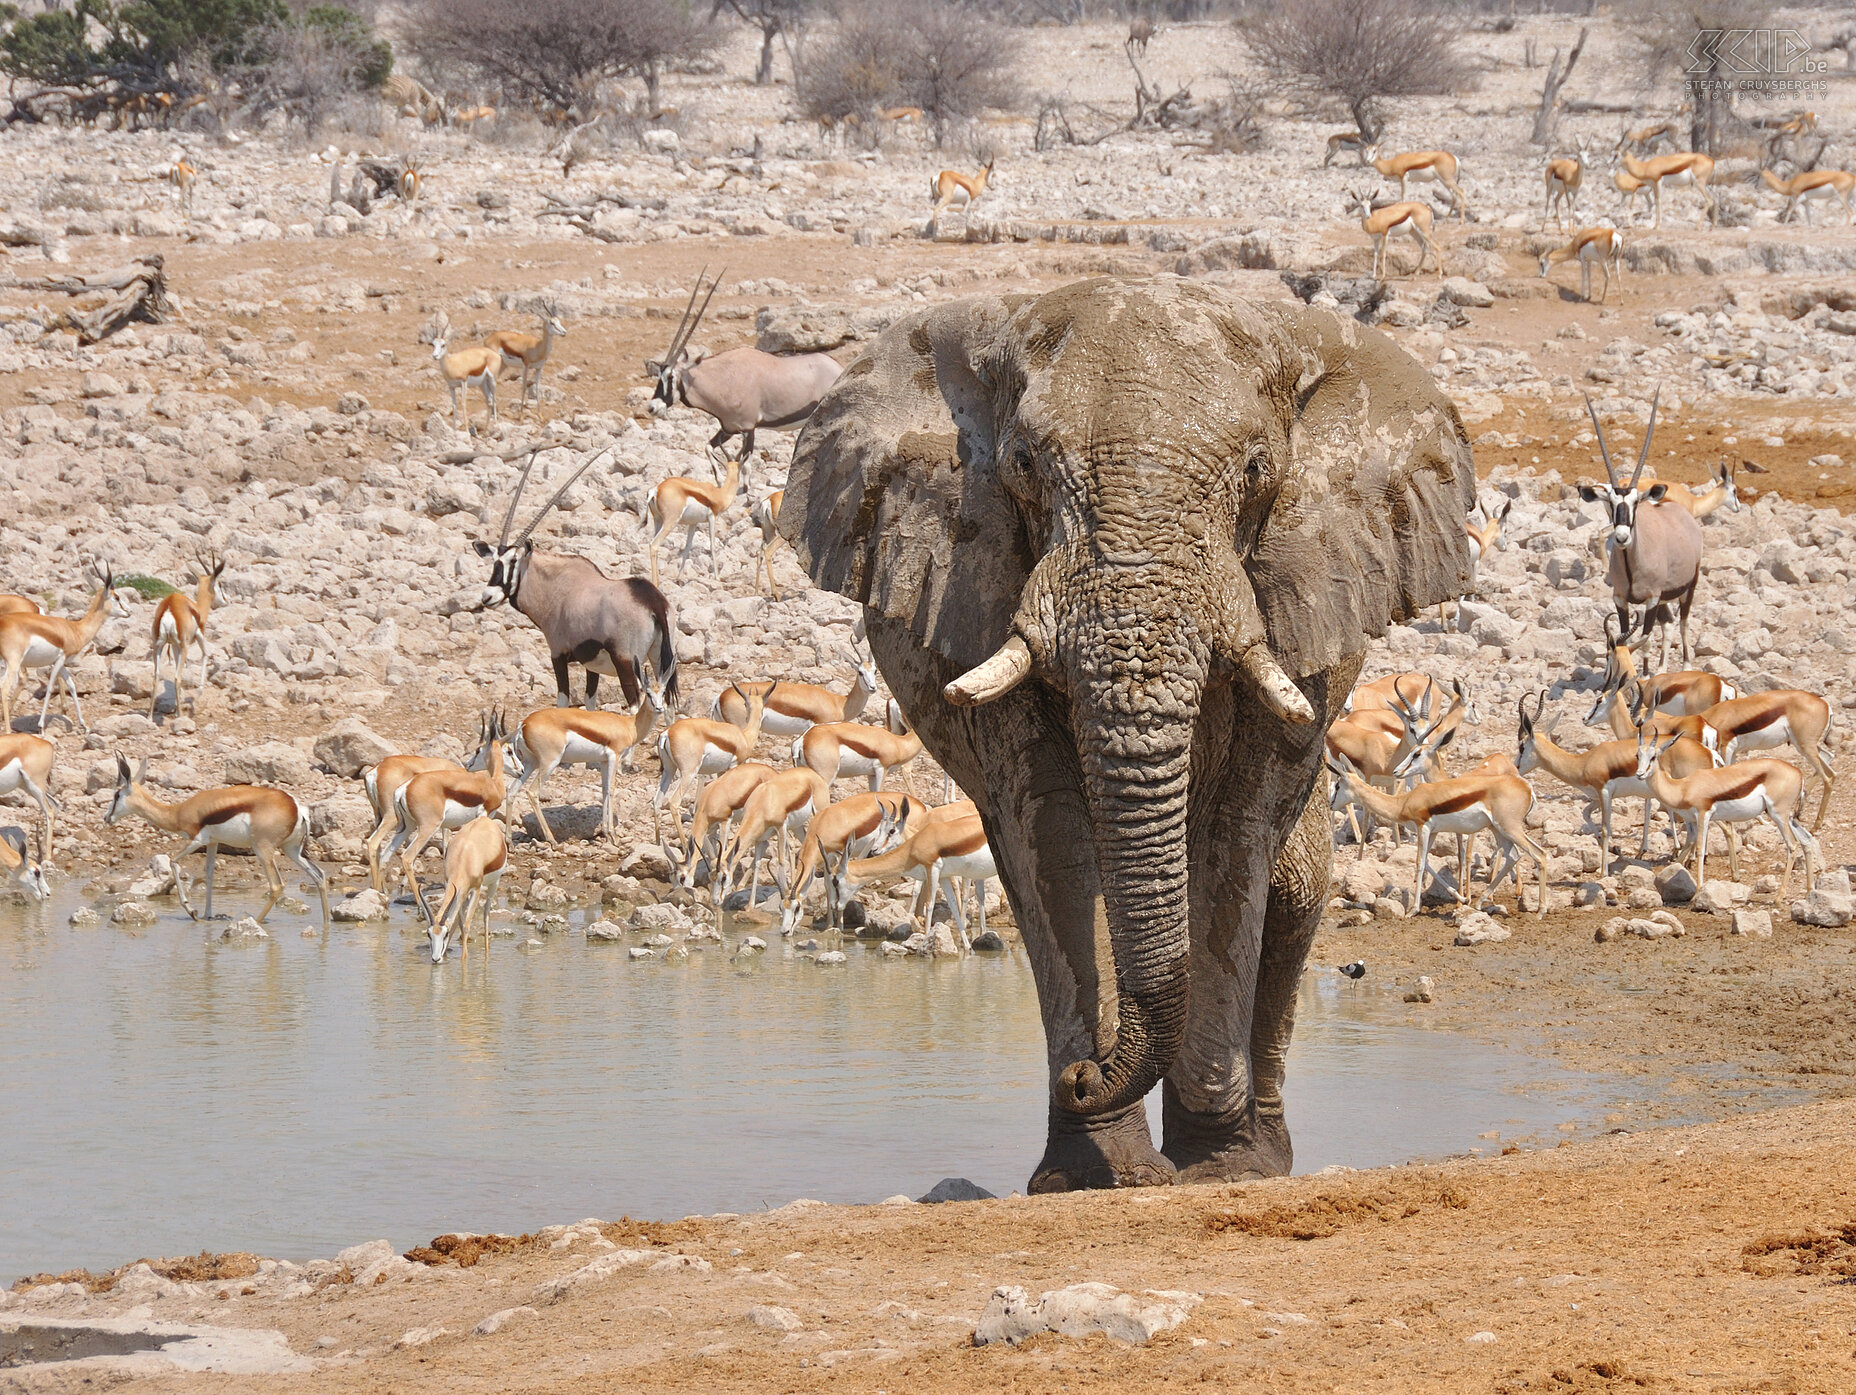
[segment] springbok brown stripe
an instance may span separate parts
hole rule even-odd
[[[1458,812],[1482,801],[1486,794],[1486,789],[1478,788],[1460,792],[1428,807],[1428,812],[1432,817]]]
[[[1746,720],[1735,723],[1731,736],[1763,730],[1779,720],[1786,715],[1783,707],[1775,705],[1750,715]]]
[[[1734,785],[1723,787],[1714,794],[1714,798],[1717,803],[1734,801],[1745,797],[1750,794],[1762,784],[1766,778],[1766,771],[1755,771],[1741,777]],[[1732,771],[1731,766],[1726,769]]]

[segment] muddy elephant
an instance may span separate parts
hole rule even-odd
[[[1466,589],[1474,467],[1459,414],[1422,367],[1380,332],[1316,309],[1246,301],[1214,287],[1166,277],[1089,280],[1044,294],[975,298],[916,313],[887,329],[824,398],[799,440],[779,524],[817,585],[861,602],[877,663],[923,742],[978,805],[1035,974],[1051,1077],[1047,1145],[1029,1185],[1039,1191],[1282,1175],[1293,1161],[1281,1093],[1299,976],[1327,893],[1333,843],[1323,784],[1323,734],[1352,686],[1368,637]],[[1163,1148],[1153,1148],[1143,1098],[1163,1080]]]

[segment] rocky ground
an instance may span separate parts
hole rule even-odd
[[[1487,500],[1513,499],[1505,547],[1484,558],[1479,592],[1446,622],[1429,616],[1376,644],[1367,675],[1415,666],[1472,684],[1485,717],[1456,743],[1469,756],[1513,748],[1517,698],[1542,689],[1573,746],[1603,664],[1603,521],[1569,487],[1599,470],[1579,391],[1590,391],[1612,434],[1633,440],[1660,386],[1655,472],[1698,483],[1723,456],[1737,462],[1744,510],[1714,516],[1693,628],[1699,662],[1750,691],[1794,685],[1826,694],[1837,713],[1827,754],[1845,769],[1856,688],[1856,533],[1845,512],[1856,493],[1856,231],[1775,225],[1776,200],[1724,177],[1725,226],[1701,231],[1679,192],[1662,229],[1628,231],[1625,287],[1601,308],[1537,277],[1539,154],[1525,139],[1539,78],[1521,54],[1570,44],[1577,25],[1543,18],[1471,37],[1486,71],[1475,94],[1401,105],[1394,143],[1460,149],[1477,222],[1438,221],[1453,278],[1362,287],[1371,251],[1340,205],[1358,170],[1317,168],[1329,125],[1270,110],[1260,152],[1199,155],[1165,137],[1127,135],[1036,153],[1028,115],[989,120],[971,139],[999,160],[997,182],[973,212],[925,236],[927,176],[952,157],[896,131],[876,150],[845,149],[791,118],[789,93],[746,83],[747,49],[727,51],[719,74],[673,77],[674,133],[595,155],[566,177],[518,131],[468,137],[397,124],[299,149],[257,136],[231,146],[166,135],[11,129],[0,151],[9,276],[0,297],[0,587],[80,611],[91,561],[176,584],[206,548],[229,558],[199,709],[152,719],[147,584],[75,668],[91,734],[52,701],[61,818],[53,879],[80,878],[99,918],[162,887],[146,867],[172,840],[138,825],[103,828],[117,753],[150,758],[152,783],[172,797],[228,780],[276,781],[301,797],[340,894],[357,889],[368,815],[358,771],[388,748],[463,755],[482,710],[551,703],[553,680],[536,632],[513,612],[467,613],[482,581],[467,544],[497,532],[521,456],[540,444],[535,499],[590,450],[612,449],[540,528],[539,539],[623,575],[646,569],[639,502],[666,475],[706,472],[707,418],[651,412],[640,364],[661,351],[702,266],[724,279],[698,341],[828,349],[845,359],[900,313],[953,296],[1054,286],[1084,274],[1177,272],[1261,296],[1360,306],[1438,374],[1470,422]],[[1319,960],[1359,959],[1416,996],[1413,1017],[1470,1034],[1539,1036],[1574,1063],[1689,1081],[1709,1112],[1846,1091],[1856,1055],[1838,1004],[1856,989],[1845,941],[1853,844],[1847,792],[1823,825],[1820,896],[1777,896],[1775,836],[1755,832],[1741,885],[1658,886],[1658,856],[1604,876],[1579,800],[1540,773],[1535,821],[1553,859],[1545,922],[1506,895],[1476,920],[1411,904],[1412,848],[1342,848]],[[783,599],[761,597],[751,581],[759,537],[736,511],[712,560],[700,538],[686,575],[663,557],[693,713],[738,677],[848,683],[855,612],[775,555]],[[556,778],[549,816],[564,846],[520,840],[502,920],[538,925],[568,904],[673,900],[649,844],[650,758],[622,784],[619,845],[595,844],[597,781],[584,771]],[[446,315],[456,342],[529,321],[545,297],[568,319],[536,404],[522,410],[508,381],[500,424],[458,431],[424,341]],[[59,324],[71,301],[19,282],[111,267],[160,254],[175,312],[82,349]],[[1031,91],[1067,92],[1073,120],[1128,104],[1119,29],[1030,31]],[[1519,1197],[1537,1175],[1559,1208],[1586,1187],[1644,1187],[1664,1144],[1638,1140],[1546,1160],[1483,1164]],[[1246,60],[1225,26],[1175,26],[1156,39],[1148,74],[1212,92]],[[419,205],[330,203],[332,166],[364,153],[416,155],[429,180]],[[985,1374],[958,1348],[999,1272],[976,1262],[962,1299],[909,1324],[954,1317],[920,1386]],[[1837,81],[1814,100],[1835,166],[1855,162],[1856,84]],[[1267,1339],[1321,1364],[1419,1337],[1324,1338],[1320,1320]],[[1594,93],[1624,80],[1624,40],[1598,21],[1576,85]],[[170,205],[158,174],[182,147],[204,171],[190,216]],[[1074,1351],[1037,1338],[1015,1379],[1057,1384]],[[1492,1245],[1502,1211],[1491,1200],[1486,1227],[1437,1240],[1441,1264]],[[780,486],[791,441],[763,435],[750,493]],[[1573,1388],[1626,1378],[1591,1374],[1622,1355],[1601,1343],[1566,1356]],[[382,1353],[398,1338],[386,1307],[333,1350]],[[1175,1288],[1147,1261],[1072,1277]],[[1198,1378],[1196,1337],[1162,1338],[1172,1378]],[[1752,1125],[1704,1135],[1723,1158],[1759,1144]],[[1463,1388],[1552,1372],[1470,1364]],[[842,1315],[866,1272],[848,1262],[824,1306]],[[1253,1321],[1210,1291],[1191,1323]],[[753,1337],[789,1365],[818,1354],[778,1333]],[[1594,169],[1585,210],[1614,213],[1607,174]],[[1087,1347],[1103,1373],[1133,1370],[1120,1348]],[[521,1307],[542,1261],[526,1257],[510,1292]],[[1609,149],[1614,117],[1568,123]],[[1846,1115],[1829,1109],[1797,1128],[1848,1132]],[[1448,1347],[1453,1359],[1498,1361],[1502,1348]],[[304,1352],[319,1334],[269,1315]],[[899,1235],[872,1254],[905,1255],[921,1236]],[[407,1380],[433,1353],[391,1356]],[[406,1327],[477,1323],[451,1311]],[[720,1276],[735,1259],[694,1248]],[[1358,1274],[1391,1260],[1364,1248]]]

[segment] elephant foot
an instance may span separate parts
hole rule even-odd
[[[1264,1111],[1252,1100],[1239,1109],[1220,1114],[1193,1112],[1180,1103],[1169,1080],[1163,1090],[1163,1152],[1177,1169],[1177,1181],[1181,1183],[1252,1180],[1290,1173],[1294,1155],[1281,1107]]]
[[[1053,1111],[1046,1151],[1028,1185],[1027,1193],[1036,1194],[1078,1190],[1170,1185],[1174,1178],[1174,1164],[1153,1147],[1143,1104],[1138,1103],[1123,1112],[1088,1118]]]

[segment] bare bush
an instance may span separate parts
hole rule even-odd
[[[462,68],[499,87],[505,97],[529,104],[555,120],[586,119],[607,107],[601,86],[626,76],[642,80],[650,109],[659,110],[661,74],[670,66],[699,57],[713,47],[717,34],[678,0],[484,0],[416,0],[408,16],[409,46],[430,62]]]
[[[905,106],[919,107],[932,128],[937,146],[987,108],[1007,107],[1013,99],[1010,42],[1003,28],[980,14],[951,4],[888,1],[845,11],[834,34],[812,46],[801,104],[806,114],[824,124],[838,124],[852,118],[873,130],[880,110]]]
[[[1239,18],[1238,25],[1261,67],[1275,79],[1304,94],[1337,100],[1346,106],[1360,130],[1373,140],[1380,136],[1388,98],[1456,92],[1471,83],[1472,71],[1460,54],[1460,27],[1446,22],[1437,10],[1419,0],[1297,0],[1293,3],[1263,6]]]
[[[1753,130],[1734,109],[1735,80],[1747,74],[1735,71],[1724,44],[1696,44],[1705,31],[1763,30],[1772,25],[1772,11],[1757,0],[1694,0],[1678,6],[1636,0],[1622,8],[1621,18],[1636,41],[1647,89],[1673,75],[1683,82],[1690,116],[1689,150],[1719,155],[1750,138]]]
[[[754,25],[761,31],[762,41],[755,77],[756,85],[769,85],[773,80],[773,65],[776,42],[785,41],[797,81],[799,76],[804,36],[815,6],[814,0],[712,0],[710,19],[715,20],[727,8],[743,21]]]

